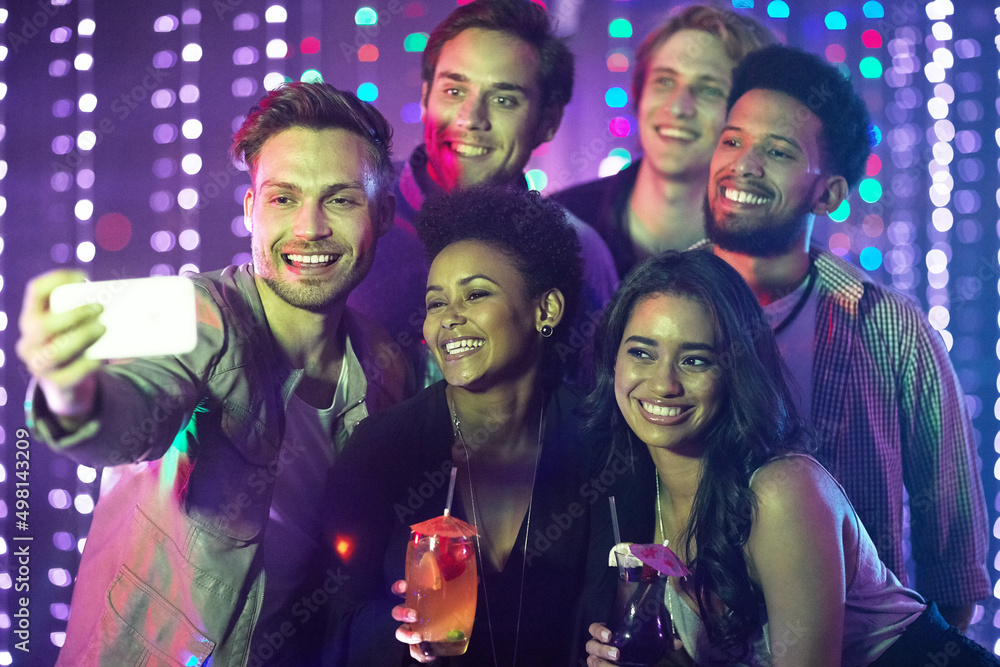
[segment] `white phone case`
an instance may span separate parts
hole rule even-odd
[[[147,278],[64,284],[53,290],[50,297],[50,309],[54,312],[64,312],[85,304],[98,303],[105,307],[98,320],[108,329],[104,335],[86,351],[86,357],[93,359],[127,358],[182,354],[193,350],[197,341],[197,320],[194,285],[188,278],[180,276],[161,276]]]

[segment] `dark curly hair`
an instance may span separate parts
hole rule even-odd
[[[836,68],[817,56],[792,47],[772,46],[747,55],[734,71],[732,86],[727,103],[727,113],[745,93],[755,89],[773,90],[791,96],[812,111],[820,120],[823,128],[822,145],[827,168],[846,179],[848,186],[852,187],[861,178],[871,147],[870,116],[865,103],[855,91],[850,80]]]
[[[784,368],[769,324],[753,293],[736,270],[707,250],[683,252],[670,251],[642,262],[629,273],[607,308],[597,331],[595,361],[596,387],[582,404],[588,427],[606,429],[611,424],[615,450],[630,455],[634,435],[620,411],[615,397],[615,367],[623,335],[637,304],[650,297],[666,294],[681,296],[703,304],[713,315],[718,362],[724,374],[720,384],[727,389],[721,408],[703,436],[702,476],[682,538],[687,553],[698,553],[691,563],[693,592],[710,640],[738,660],[746,654],[750,639],[762,626],[761,613],[762,593],[749,577],[743,550],[749,536],[757,500],[749,486],[750,474],[768,460],[784,452],[802,449],[804,429],[787,388]]]
[[[234,134],[231,153],[234,158],[245,163],[254,177],[260,151],[266,141],[277,133],[292,127],[304,127],[317,130],[335,128],[347,130],[359,136],[365,141],[377,181],[376,186],[379,193],[389,193],[395,178],[391,157],[392,141],[392,128],[378,110],[349,91],[343,91],[325,83],[292,82],[279,85],[261,100],[251,109],[239,130]]]
[[[431,262],[445,247],[457,242],[470,240],[483,242],[495,248],[510,258],[524,279],[529,296],[535,298],[553,288],[558,288],[563,294],[565,305],[561,322],[547,342],[548,350],[557,350],[566,343],[577,312],[583,274],[580,245],[575,229],[567,222],[564,209],[554,202],[543,198],[539,192],[511,186],[481,184],[429,198],[423,204],[415,220],[416,229]],[[548,353],[543,371],[548,375],[561,371],[560,354]]]
[[[444,44],[458,36],[463,31],[474,28],[504,32],[531,45],[538,52],[540,60],[538,80],[544,107],[563,107],[571,100],[574,81],[574,58],[565,41],[553,35],[548,16],[542,6],[526,0],[476,0],[453,10],[432,32],[423,51],[421,77],[424,82],[432,84],[440,54]]]

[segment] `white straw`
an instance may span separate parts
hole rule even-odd
[[[609,500],[612,523],[615,541],[616,545],[621,543],[621,538],[617,514],[616,510],[615,497],[610,495]]]

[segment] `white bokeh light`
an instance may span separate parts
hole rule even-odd
[[[79,98],[78,107],[81,112],[88,113],[92,112],[96,109],[97,103],[97,97],[92,93],[86,93]]]
[[[184,172],[190,175],[193,175],[199,173],[202,167],[202,159],[200,155],[193,153],[184,156],[181,161],[181,167]]]
[[[94,59],[92,55],[88,53],[79,53],[74,60],[74,68],[80,71],[86,71],[92,68]]]
[[[96,255],[96,248],[93,242],[88,241],[79,243],[76,249],[76,255],[79,261],[86,263],[92,262]]]
[[[77,202],[74,208],[74,213],[77,219],[83,221],[89,220],[93,216],[94,208],[93,202],[89,200],[83,199]]]
[[[200,137],[203,130],[203,126],[200,120],[196,119],[189,119],[182,124],[181,131],[184,137],[188,139],[196,139]]]
[[[267,57],[273,59],[278,59],[285,58],[288,54],[288,45],[284,40],[278,39],[273,39],[267,43],[266,52]]]
[[[202,47],[196,43],[190,43],[185,46],[182,51],[181,54],[182,59],[187,62],[196,62],[201,60],[203,53]]]
[[[287,21],[287,10],[282,5],[273,5],[268,7],[265,13],[265,21],[268,23],[283,23]]]

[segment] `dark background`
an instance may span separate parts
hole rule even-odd
[[[247,259],[249,246],[240,205],[248,178],[227,159],[229,137],[251,105],[265,93],[264,76],[275,72],[295,81],[311,68],[337,87],[358,91],[363,83],[378,87],[374,103],[395,127],[395,156],[403,160],[419,141],[420,52],[405,50],[406,36],[428,32],[456,6],[455,0],[289,1],[284,22],[266,22],[265,11],[280,0],[160,0],[141,2],[98,0],[0,0],[0,138],[0,486],[0,630],[0,664],[51,664],[62,641],[75,572],[99,485],[99,471],[79,467],[30,441],[28,529],[17,527],[15,455],[27,377],[14,352],[22,293],[27,279],[54,266],[82,267],[96,280],[214,269]],[[822,0],[733,0],[732,5],[773,29],[782,40],[838,61],[867,101],[881,137],[868,171],[880,196],[852,194],[847,219],[818,221],[815,240],[916,299],[948,341],[974,420],[992,526],[998,515],[997,448],[998,352],[997,67],[995,6],[986,2]],[[549,0],[548,7],[577,56],[577,85],[556,140],[538,149],[530,164],[532,185],[548,193],[597,176],[603,160],[608,170],[639,153],[631,98],[623,108],[608,107],[604,93],[614,86],[629,92],[634,48],[671,8],[661,0]],[[997,601],[991,597],[977,609],[971,635],[992,650],[1000,637]],[[30,595],[30,654],[15,649],[18,597]],[[15,592],[19,565],[13,551],[30,544],[29,592]],[[274,39],[286,40],[288,57],[267,58],[267,44]],[[367,5],[379,14],[376,25],[357,25],[356,12]],[[635,34],[611,37],[609,24],[626,18]],[[629,59],[628,71],[610,71],[607,60],[615,52]],[[628,136],[612,137],[608,124],[617,117],[629,123]],[[988,569],[995,582],[998,541],[993,531]],[[378,48],[378,59],[361,63],[358,49],[366,44]],[[201,168],[185,174],[181,163],[189,154],[201,157]],[[201,58],[186,61],[181,55],[191,43],[201,48]],[[190,119],[202,123],[201,134],[182,131]],[[876,67],[870,79],[862,74],[862,64]]]

